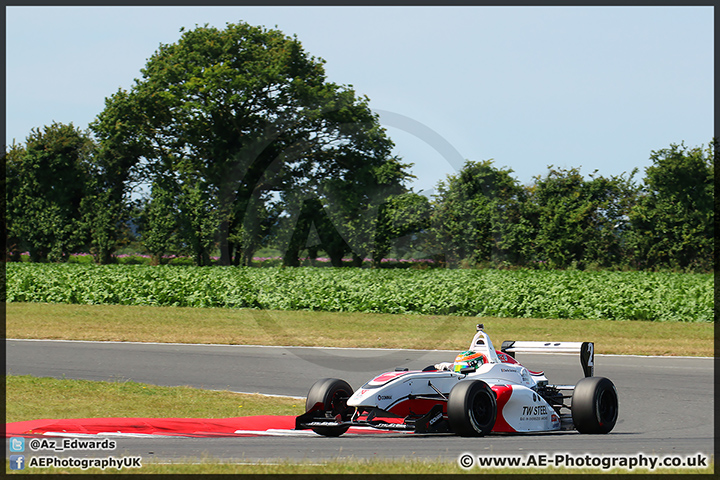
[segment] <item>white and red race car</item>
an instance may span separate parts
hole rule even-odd
[[[311,385],[306,402],[306,413],[296,417],[296,429],[311,429],[322,436],[340,436],[351,427],[361,426],[420,433],[453,433],[463,436],[481,436],[494,432],[514,433],[543,432],[575,429],[579,432],[592,434],[609,433],[613,428],[618,418],[618,396],[613,382],[606,378],[594,376],[594,344],[590,342],[529,342],[504,341],[500,351],[496,350],[480,324],[468,350],[458,355],[455,362],[432,365],[418,372],[400,368],[377,376],[355,391],[346,381],[330,378],[322,379]],[[532,353],[579,353],[585,377],[575,385],[550,385],[543,372],[530,371],[514,359],[517,352]]]

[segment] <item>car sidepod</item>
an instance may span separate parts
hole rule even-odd
[[[446,399],[442,396],[450,391],[454,385],[464,377],[452,372],[436,372],[403,371],[399,372],[389,372],[378,376],[355,391],[347,404],[354,407],[375,408],[399,417],[422,415],[431,410],[434,405],[441,404],[445,412]]]
[[[551,431],[560,430],[561,426],[560,417],[550,404],[533,390],[521,385],[503,385],[499,384],[491,387],[497,398],[497,406],[498,412],[493,432],[514,433]]]

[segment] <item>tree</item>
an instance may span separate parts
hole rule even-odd
[[[429,228],[431,224],[431,206],[427,197],[413,192],[409,192],[391,197],[381,206],[376,230],[375,245],[372,257],[374,268],[379,267],[383,259],[387,257],[394,243],[403,238],[420,233]]]
[[[715,141],[705,149],[701,147],[689,148],[683,144],[671,144],[669,148],[653,151],[650,156],[653,164],[646,168],[644,183],[637,203],[629,214],[632,230],[628,242],[638,266],[648,268],[685,268],[712,269],[714,254],[714,183]]]
[[[21,254],[27,247],[22,238],[22,230],[24,210],[20,197],[22,177],[23,159],[25,152],[24,147],[13,142],[4,155],[5,174],[2,178],[4,189],[3,206],[2,210],[3,218],[2,224],[5,228],[6,248],[6,256],[8,261],[21,261]]]
[[[177,43],[161,46],[150,59],[130,92],[112,97],[105,110],[132,104],[132,110],[144,113],[129,120],[126,138],[141,139],[151,175],[172,175],[183,187],[179,194],[192,196],[185,202],[207,210],[193,213],[195,219],[217,215],[217,235],[221,265],[230,264],[237,246],[231,241],[245,225],[245,218],[254,198],[262,198],[266,192],[286,190],[302,183],[316,188],[330,179],[345,176],[387,160],[392,144],[378,125],[378,117],[368,109],[367,98],[358,98],[353,90],[326,81],[322,61],[309,56],[296,38],[288,38],[279,31],[239,23],[229,24],[222,30],[207,26],[184,32]],[[211,195],[200,203],[197,196],[201,190]]]
[[[315,197],[291,204],[299,207],[299,212],[287,217],[286,222],[289,222],[290,228],[285,230],[291,234],[284,249],[283,262],[284,266],[298,266],[300,253],[303,249],[307,248],[311,251],[310,256],[313,260],[317,257],[317,252],[320,247],[329,255],[332,267],[341,267],[344,254],[351,249],[338,231],[319,198]]]
[[[278,202],[266,195],[259,193],[252,199],[244,217],[243,224],[235,227],[229,238],[229,242],[235,246],[235,254],[233,265],[251,266],[254,252],[262,246],[268,246],[276,232],[279,218],[282,210]]]
[[[522,189],[515,179],[511,177],[512,170],[495,168],[491,159],[479,162],[467,161],[459,174],[449,176],[438,184],[432,220],[432,227],[436,240],[436,249],[441,249],[451,266],[463,260],[473,265],[483,262],[496,261],[504,246],[501,235],[503,224],[507,222],[506,212],[511,204],[522,194]]]
[[[24,153],[15,152],[10,171],[13,195],[8,200],[8,213],[13,235],[28,247],[31,261],[66,261],[71,253],[78,252],[87,243],[87,228],[82,218],[81,203],[87,192],[91,174],[89,164],[94,145],[90,138],[72,125],[53,123],[42,130],[34,128],[27,138]]]
[[[122,200],[115,197],[112,191],[103,189],[101,180],[92,176],[87,186],[87,192],[83,197],[80,204],[83,225],[87,230],[89,238],[89,249],[97,264],[108,264],[114,261],[113,255],[116,250],[123,224],[123,219],[127,218]]]
[[[178,210],[176,200],[177,188],[171,178],[158,178],[152,186],[150,198],[146,200],[141,211],[140,220],[141,244],[149,251],[151,258],[151,265],[155,266],[160,264],[164,255],[170,251],[177,251],[180,223],[177,214]]]
[[[591,264],[609,266],[620,261],[622,254],[622,234],[626,229],[628,211],[636,193],[631,174],[629,178],[622,176],[609,178],[590,176],[590,180],[585,180],[577,168],[565,169],[551,167],[545,178],[537,177],[530,193],[526,216],[533,226],[534,233],[531,237],[534,261],[547,262],[549,267],[564,268],[574,265],[582,267]]]
[[[211,264],[210,253],[215,240],[219,218],[218,211],[213,208],[212,192],[203,183],[187,182],[180,185],[180,193],[177,198],[179,211],[180,237],[185,250],[192,255],[197,266],[206,266]]]
[[[112,262],[122,232],[129,221],[133,203],[129,198],[134,185],[142,181],[141,173],[138,168],[143,157],[149,153],[149,145],[143,131],[136,129],[132,126],[142,123],[143,111],[136,105],[125,90],[120,90],[105,102],[106,107],[91,124],[90,128],[97,142],[97,148],[92,160],[92,181],[82,206],[85,222],[89,229],[91,243],[90,249],[97,263],[104,264]]]

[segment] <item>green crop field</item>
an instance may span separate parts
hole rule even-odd
[[[645,272],[501,270],[442,270],[321,268],[262,268],[119,265],[45,264],[11,263],[7,265],[7,302],[16,302],[241,308],[402,314],[484,316],[515,318],[542,318],[636,320],[663,322],[713,322],[713,274],[690,274]]]

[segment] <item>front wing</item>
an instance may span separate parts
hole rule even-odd
[[[382,417],[384,412],[373,410],[363,415],[353,414],[349,420],[343,420],[344,415],[346,419],[350,411],[345,415],[340,414],[334,417],[330,414],[324,412],[322,404],[318,403],[306,413],[296,417],[296,430],[332,427],[366,427],[378,429],[419,433],[446,433],[450,431],[446,418],[443,414],[443,404],[437,403],[427,414],[420,416],[409,416],[404,418],[390,417]]]

